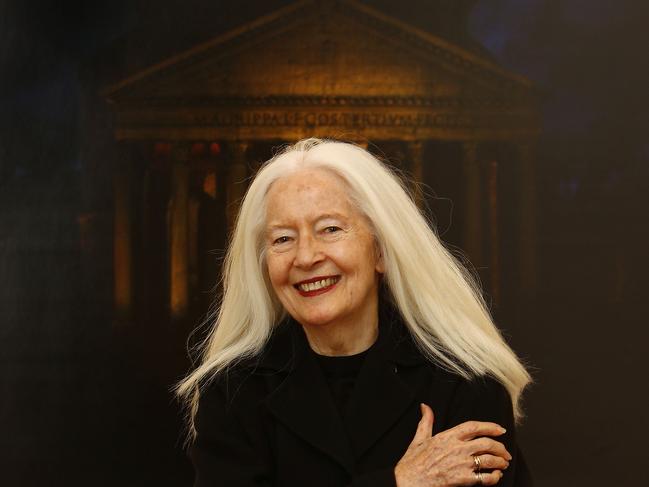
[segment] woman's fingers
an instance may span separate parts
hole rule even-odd
[[[477,477],[476,473],[470,473],[466,479],[466,483],[461,485],[481,485],[488,486],[495,485],[499,482],[503,475],[503,473],[499,470],[495,470],[492,472],[480,472],[480,478]]]
[[[496,423],[491,422],[467,421],[450,429],[448,431],[458,435],[458,438],[462,440],[470,440],[477,437],[484,436],[499,436],[505,433],[507,431]]]
[[[488,454],[482,454],[473,456],[479,458],[479,464],[481,470],[490,470],[495,469],[504,470],[509,467],[509,462],[500,456]],[[475,468],[475,460],[472,459],[470,467]]]
[[[411,444],[416,446],[424,442],[424,441],[432,436],[433,425],[434,421],[434,414],[431,408],[427,405],[422,403],[420,406],[422,416],[418,424],[416,432]]]
[[[481,437],[467,442],[466,447],[472,456],[487,454],[498,456],[508,461],[509,461],[513,458],[502,443],[487,437]]]

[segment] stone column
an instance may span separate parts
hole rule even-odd
[[[498,176],[498,162],[494,160],[490,160],[487,166],[488,220],[489,242],[489,264],[490,292],[495,306],[500,305],[500,231],[499,214],[498,195],[499,191]]]
[[[517,144],[519,200],[519,267],[520,289],[524,296],[532,297],[535,295],[537,274],[536,261],[536,188],[534,158],[534,144],[530,141],[523,141]]]
[[[198,289],[199,257],[198,253],[199,249],[199,238],[200,234],[199,221],[199,216],[201,207],[201,203],[200,199],[193,195],[189,197],[188,208],[188,235],[189,283],[191,291]]]
[[[482,207],[481,203],[482,197],[481,172],[477,152],[477,143],[473,141],[463,143],[463,172],[465,192],[465,205],[463,219],[463,229],[464,249],[468,254],[473,266],[478,267],[483,263],[482,246]]]
[[[423,165],[424,141],[412,141],[407,143],[408,153],[410,161],[410,170],[413,180],[413,185],[412,189],[415,201],[419,208],[422,208],[424,203],[424,194],[422,190],[423,178]]]
[[[132,171],[129,146],[122,143],[119,149],[119,160],[115,165],[113,185],[114,193],[113,248],[114,283],[114,304],[115,318],[119,321],[127,320],[132,317],[133,307],[133,244],[132,225],[133,221],[132,192]]]
[[[245,194],[248,182],[247,180],[248,174],[246,159],[246,153],[250,143],[246,141],[235,141],[230,144],[231,159],[227,169],[226,208],[226,213],[228,228],[229,231],[233,230],[234,226],[241,202]]]
[[[188,163],[189,153],[189,146],[182,144],[174,148],[171,175],[171,196],[169,204],[169,221],[170,285],[170,310],[172,319],[180,319],[186,316],[189,306],[189,173]]]

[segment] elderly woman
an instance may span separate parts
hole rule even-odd
[[[195,486],[360,487],[419,487],[484,485],[529,486],[529,476],[515,438],[515,422],[521,417],[520,394],[531,378],[495,326],[472,278],[441,244],[396,175],[364,149],[351,144],[310,138],[285,149],[265,164],[254,178],[242,204],[224,267],[224,292],[209,335],[203,343],[200,365],[177,386],[177,393],[188,403],[192,460],[196,473]]]

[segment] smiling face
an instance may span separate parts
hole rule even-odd
[[[345,325],[357,326],[376,317],[378,306],[378,290],[379,276],[383,269],[367,219],[348,200],[348,188],[342,179],[329,171],[321,169],[304,169],[273,182],[267,195],[266,241],[266,263],[271,283],[278,298],[290,315],[304,326]]]

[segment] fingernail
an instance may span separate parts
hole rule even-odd
[[[502,427],[500,428],[503,434],[506,433],[507,430],[504,428]]]

